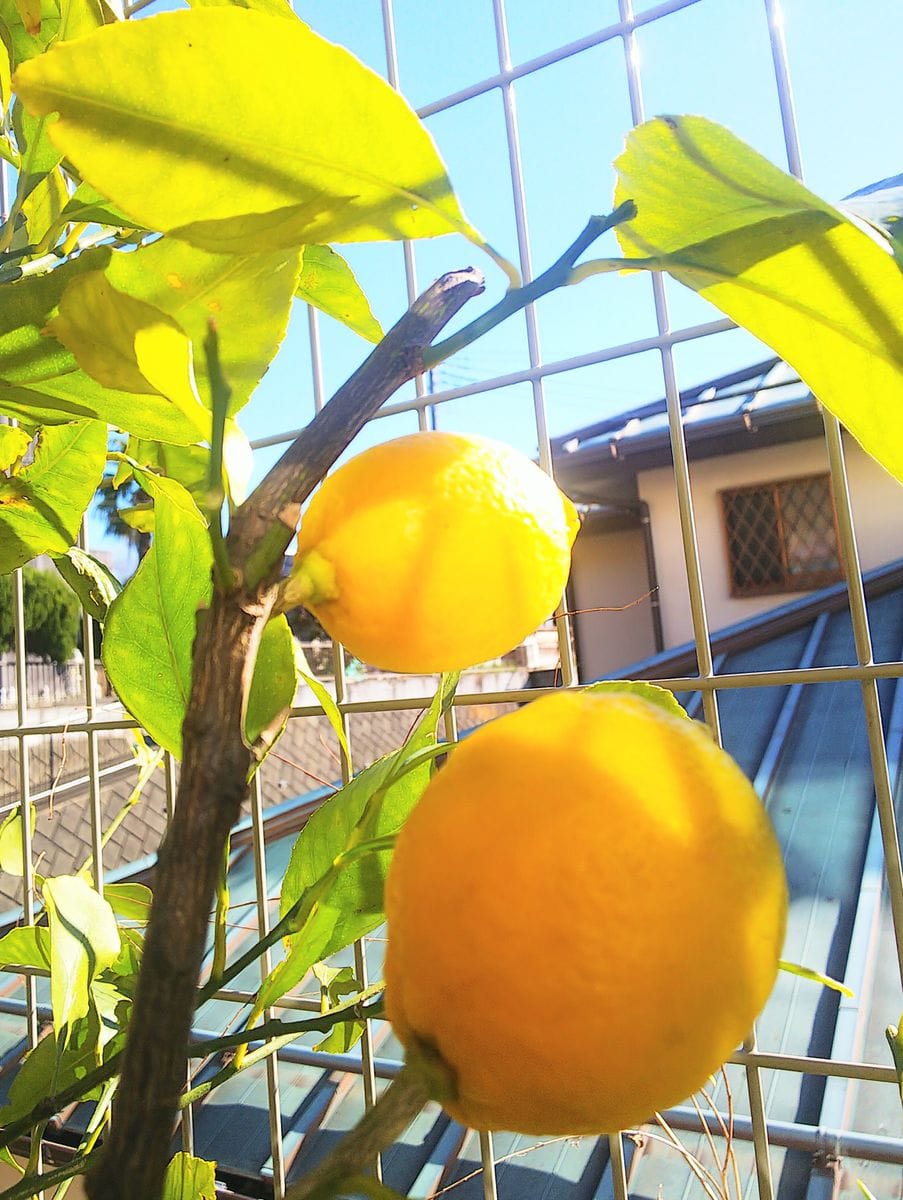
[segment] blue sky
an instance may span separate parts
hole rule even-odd
[[[830,200],[901,170],[895,119],[900,99],[898,39],[899,0],[784,0],[783,11],[807,184]],[[622,42],[617,38],[521,79],[515,84],[534,270],[547,266],[581,229],[589,213],[609,211],[614,184],[612,164],[631,125]],[[696,112],[724,124],[778,164],[786,165],[764,0],[703,0],[638,30],[646,114]],[[498,70],[491,0],[394,0],[401,88],[415,108],[429,104]],[[501,94],[496,90],[427,119],[465,211],[487,238],[510,258],[518,255]],[[649,279],[639,276],[607,276],[545,298],[537,305],[542,353],[547,363],[656,334]],[[652,352],[555,376],[546,383],[550,431],[557,434],[662,395],[660,358]],[[240,420],[251,438],[302,425],[313,412],[306,308],[298,305],[284,347]],[[512,60],[516,65],[618,21],[617,0],[507,0]],[[532,454],[536,446],[531,389],[520,385],[440,405],[439,427],[477,431],[503,438]],[[296,0],[296,10],[316,31],[345,45],[376,71],[386,73],[380,0]],[[529,366],[524,320],[518,317],[438,370],[438,387],[454,387]],[[384,326],[389,326],[407,306],[401,248],[383,244],[344,249]],[[747,334],[735,330],[676,348],[679,383],[686,386],[756,359],[763,351]],[[473,263],[487,273],[487,296],[471,303],[468,318],[501,295],[506,281],[493,264],[462,239],[444,238],[417,244],[416,257],[420,287],[444,271]],[[324,318],[321,324],[327,394],[334,390],[368,352],[364,342]],[[673,327],[709,320],[718,314],[688,291],[668,283]],[[354,448],[417,428],[413,414],[377,420],[356,442]],[[258,476],[278,454],[270,449],[257,454]],[[637,14],[650,6],[635,0]]]

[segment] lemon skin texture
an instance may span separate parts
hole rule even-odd
[[[460,745],[432,781],[399,836],[387,883],[386,1010],[414,1071],[421,1067],[432,1095],[465,1126],[538,1134],[600,1134],[634,1126],[698,1090],[746,1036],[774,984],[785,929],[787,893],[780,849],[762,805],[740,770],[700,726],[634,697],[563,691],[541,699],[484,727]]]
[[[390,671],[435,672],[463,668],[508,652],[550,615],[561,598],[570,568],[570,549],[579,526],[575,508],[541,469],[514,449],[485,438],[441,432],[424,432],[396,439],[363,452],[326,479],[302,519],[293,574],[287,585],[286,600],[305,603],[330,634],[363,661]]]

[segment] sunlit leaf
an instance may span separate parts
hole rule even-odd
[[[245,720],[245,736],[252,745],[263,735],[269,745],[284,726],[295,695],[297,680],[292,634],[285,617],[280,615],[268,622],[264,629],[255,664],[254,674],[249,692]]]
[[[255,1005],[255,1017],[295,986],[317,962],[372,930],[383,920],[383,888],[392,851],[383,843],[399,830],[429,781],[431,766],[422,755],[436,749],[438,725],[452,699],[458,675],[445,677],[431,704],[404,746],[362,771],[314,813],[294,845],[280,895],[280,914],[285,915],[301,898],[308,897],[307,909],[299,914],[297,930],[288,937],[288,956],[273,970],[260,989]],[[340,861],[358,846],[365,853]]]
[[[10,478],[0,478],[0,574],[7,573],[41,553],[64,554],[75,541],[81,518],[98,486],[106,460],[106,429],[100,422],[88,421],[40,430],[32,464]]]
[[[49,138],[49,128],[52,122],[45,116],[36,116],[29,113],[18,101],[12,108],[12,122],[20,157],[20,165],[16,193],[17,206],[25,199],[47,173],[53,170],[61,160],[62,154]]]
[[[82,606],[92,618],[100,623],[105,621],[108,607],[121,591],[121,584],[106,565],[77,546],[72,546],[65,555],[54,557],[53,561],[59,573],[76,594]]]
[[[901,1101],[903,1101],[903,1017],[901,1017],[900,1025],[896,1026],[890,1025],[886,1028],[885,1035],[892,1055]]]
[[[11,84],[11,67],[9,50],[2,36],[0,36],[0,113],[4,113],[10,101],[12,93]]]
[[[246,497],[253,472],[253,451],[249,440],[244,432],[233,418],[227,418],[224,431],[223,465],[224,485],[231,503],[236,506],[242,503]]]
[[[656,118],[632,132],[616,165],[619,177],[615,201],[634,200],[637,217],[618,226],[616,232],[631,266],[665,270],[696,291],[773,348],[811,388],[817,397],[888,471],[903,481],[903,277],[888,245],[771,164],[723,128],[699,117]],[[597,269],[591,264],[578,270],[577,277]]]
[[[843,983],[814,969],[785,960],[779,960],[779,968],[784,971],[838,992],[848,997],[853,997],[854,993]]]
[[[222,368],[232,390],[230,412],[234,414],[245,404],[283,342],[299,268],[299,252],[295,249],[249,254],[252,243],[248,243],[241,254],[214,254],[175,239],[162,238],[133,252],[114,252],[107,268],[107,277],[116,288],[163,311],[176,320],[197,348],[202,346],[211,316],[216,319]],[[196,370],[200,378],[204,371],[199,353]]]
[[[104,896],[117,916],[125,920],[145,924],[149,916],[152,899],[151,889],[140,883],[118,883],[116,884],[106,884],[104,888]]]
[[[72,1024],[87,1014],[90,1006],[90,984],[97,975],[115,962],[120,952],[120,939],[115,917],[109,904],[85,881],[75,876],[58,876],[44,881],[42,890],[49,921],[51,969],[51,1000],[56,1037],[67,1040]]]
[[[206,523],[188,493],[177,482],[141,472],[141,483],[155,499],[155,530],[152,544],[131,580],[108,609],[103,646],[103,661],[111,682],[124,705],[158,743],[179,757],[181,753],[181,729],[191,682],[191,658],[198,609],[210,602],[212,554]]]
[[[60,22],[59,0],[41,0],[40,11],[40,28],[36,36],[28,33],[15,0],[0,0],[0,19],[9,35],[13,68],[34,55],[41,54],[53,38],[58,34]]]
[[[249,243],[263,249],[311,243],[433,236],[455,231],[479,239],[461,212],[430,136],[398,93],[346,51],[318,37],[301,23],[233,7],[195,9],[107,27],[74,42],[57,43],[50,52],[21,65],[12,83],[34,114],[60,113],[49,135],[81,174],[141,226],[170,232],[210,249],[244,253]]]
[[[23,833],[22,808],[20,804],[9,813],[0,825],[0,871],[20,877],[23,873]],[[31,833],[35,832],[36,810],[34,805],[30,803],[29,808]]]
[[[196,439],[209,436],[210,418],[194,391],[191,345],[181,328],[169,317],[153,306],[124,294],[112,286],[103,272],[83,274],[72,281],[60,298],[58,315],[48,323],[48,331],[72,352],[80,367],[105,387],[142,394],[155,393],[170,400],[192,426]]]
[[[378,342],[383,336],[382,328],[374,316],[366,296],[346,261],[328,246],[309,245],[303,248],[302,267],[296,292],[299,298],[338,320],[369,341]]]
[[[589,693],[614,694],[632,694],[657,706],[674,716],[687,718],[687,713],[674,697],[673,693],[668,690],[644,681],[621,680],[599,681],[583,689]]]
[[[46,969],[50,966],[50,932],[45,926],[23,926],[11,930],[0,939],[0,966],[7,968],[11,966],[27,966]]]
[[[111,254],[104,248],[84,253],[46,275],[33,276],[0,287],[0,410],[31,427],[94,417],[142,437],[185,445],[198,439],[196,428],[171,401],[156,395],[143,395],[106,388],[78,368],[74,355],[45,331],[68,284],[85,273],[103,269]]]
[[[351,967],[335,968],[322,963],[314,965],[313,973],[321,988],[321,1011],[325,1012],[360,992],[362,988]],[[365,1021],[348,1020],[335,1025],[328,1033],[313,1049],[326,1053],[348,1053],[360,1039],[365,1028]]]
[[[31,438],[27,432],[18,427],[3,425],[0,429],[0,470],[5,471],[9,470],[17,460],[21,459],[27,450],[31,442]]]
[[[59,168],[54,168],[37,183],[22,206],[22,212],[25,217],[28,241],[33,245],[38,245],[52,227],[59,225],[62,212],[68,200],[68,192],[65,178]]]
[[[350,750],[346,736],[341,713],[333,697],[325,686],[309,669],[302,650],[299,645],[295,650],[304,665],[299,665],[298,672],[300,678],[311,691],[323,710],[326,717],[335,733],[347,761],[351,760]]]
[[[97,1066],[100,1058],[100,1030],[97,1014],[92,1010],[87,1017],[76,1022],[68,1043],[58,1045],[57,1035],[52,1031],[40,1040],[27,1056],[13,1079],[6,1104],[0,1111],[0,1125],[6,1125],[25,1116],[49,1096],[62,1091],[86,1075]],[[90,1099],[99,1095],[96,1090],[85,1094],[84,1099]]]
[[[60,38],[70,39],[82,36],[100,27],[117,19],[117,14],[102,0],[61,0],[61,15]]]
[[[188,0],[190,7],[214,7],[231,6],[256,10],[274,16],[297,20],[297,17],[287,0]]]
[[[131,227],[131,222],[111,204],[109,200],[87,183],[81,182],[69,199],[63,212],[65,219],[74,222],[91,222],[114,227]]]
[[[162,1191],[161,1200],[216,1200],[215,1175],[215,1162],[199,1159],[181,1151],[175,1155],[168,1165]]]
[[[41,5],[40,0],[15,0],[15,5],[26,31],[31,37],[39,36],[41,24]]]

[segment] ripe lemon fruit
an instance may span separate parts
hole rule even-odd
[[[359,659],[384,669],[408,672],[450,671],[491,659],[512,649],[552,613],[562,594],[570,568],[570,549],[579,526],[576,510],[546,473],[512,448],[486,438],[443,432],[422,432],[375,446],[349,461],[325,480],[302,519],[294,565],[284,590],[283,607],[301,603]]]
[[[586,691],[554,693],[485,726],[462,743],[432,780],[399,836],[387,883],[386,1012],[407,1052],[408,1066],[453,1116],[468,1127],[540,1134],[600,1134],[634,1126],[699,1089],[747,1034],[773,986],[785,928],[787,893],[779,846],[762,805],[742,772],[699,725],[629,694],[605,695]]]

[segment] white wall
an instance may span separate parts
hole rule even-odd
[[[749,598],[731,598],[719,492],[725,488],[769,482],[828,471],[824,440],[815,439],[697,461],[690,464],[692,491],[708,622],[713,631],[801,596],[800,592],[772,594]],[[660,591],[665,646],[674,646],[692,638],[692,627],[674,481],[671,467],[641,472],[638,478],[639,494],[649,505]],[[872,461],[852,439],[844,436],[856,531],[863,571],[903,556],[903,487]]]
[[[630,530],[608,533],[596,531],[589,525],[580,530],[574,546],[570,593],[574,609],[622,609],[622,611],[593,611],[575,616],[581,682],[586,682],[608,675],[654,652],[653,634],[649,598],[642,599],[649,590],[641,530]]]

